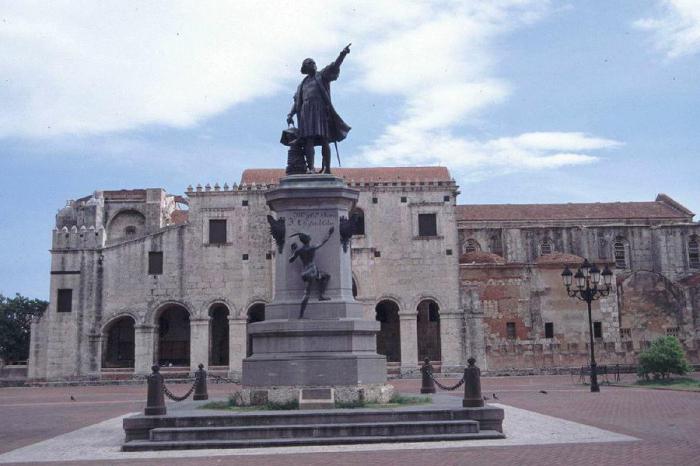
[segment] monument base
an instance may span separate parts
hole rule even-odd
[[[306,388],[297,386],[275,386],[272,387],[244,388],[235,393],[235,403],[240,406],[260,406],[268,404],[279,405],[284,405],[300,400],[300,393]],[[333,390],[333,398],[335,403],[354,403],[363,400],[370,403],[384,404],[389,402],[395,393],[395,389],[391,384],[368,384],[325,386],[320,385],[313,388],[328,388]]]

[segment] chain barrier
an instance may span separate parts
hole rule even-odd
[[[196,373],[194,383],[186,393],[185,395],[181,396],[177,396],[174,394],[166,387],[165,382],[163,382],[163,391],[166,396],[170,399],[177,402],[183,401],[187,399],[192,394],[196,387],[199,382],[199,373]]]
[[[457,384],[451,387],[442,384],[434,377],[432,372],[431,371],[427,371],[427,373],[436,385],[440,388],[447,391],[453,391],[457,389],[462,386],[465,382],[465,380],[464,375],[462,378]]]

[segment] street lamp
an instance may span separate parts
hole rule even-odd
[[[561,275],[568,295],[573,298],[575,297],[587,303],[590,344],[591,392],[599,392],[600,390],[597,379],[597,367],[594,352],[594,342],[591,309],[591,304],[594,300],[610,295],[613,274],[606,264],[602,272],[598,268],[595,264],[591,264],[586,258],[574,274],[567,265]]]

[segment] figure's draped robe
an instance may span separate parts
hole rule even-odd
[[[351,129],[336,112],[332,104],[330,94],[330,82],[336,80],[339,76],[340,69],[336,62],[332,63],[313,75],[306,76],[299,85],[294,97],[294,103],[299,125],[299,136],[314,141],[314,145],[320,144],[324,139],[329,142],[343,141]]]

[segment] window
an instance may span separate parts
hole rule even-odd
[[[149,252],[148,261],[148,275],[159,275],[163,273],[163,252]]]
[[[469,253],[476,252],[481,250],[481,248],[479,244],[476,240],[472,239],[467,239],[466,243],[465,241],[464,253]]]
[[[249,254],[242,254],[242,260],[245,261],[249,260]]]
[[[509,339],[516,339],[516,323],[514,322],[507,322],[506,325],[506,337]]]
[[[451,256],[453,253],[452,249],[446,249],[446,255]]]
[[[552,253],[552,245],[550,240],[548,239],[544,239],[540,245],[540,255],[547,255]]]
[[[377,250],[375,250],[374,253],[374,257],[377,258],[381,257],[381,252]]]
[[[554,338],[554,333],[553,324],[552,322],[548,322],[546,323],[545,324],[545,338]]]
[[[449,202],[451,198],[450,197],[449,195],[445,195],[443,198],[444,203],[445,202]]]
[[[437,236],[436,214],[418,214],[419,232],[419,236]]]
[[[210,219],[209,222],[209,244],[225,244],[227,238],[226,223],[226,219]]]
[[[666,335],[669,336],[678,337],[680,330],[680,328],[678,327],[669,327],[671,328],[666,328]]]
[[[365,230],[364,213],[360,208],[356,208],[351,211],[350,216],[354,220],[355,224],[355,230],[353,236],[358,235],[365,235]]]
[[[629,328],[620,328],[620,337],[623,339],[630,339],[631,337],[631,329]]]
[[[402,203],[406,203],[407,202],[407,198],[406,196],[402,196],[400,199],[401,204]]]
[[[602,332],[602,323],[598,321],[594,322],[593,323],[594,338],[601,338],[603,337]]]
[[[700,268],[700,249],[697,235],[692,235],[688,243],[689,265],[690,268]]]
[[[616,268],[621,269],[626,269],[627,267],[626,252],[626,248],[623,239],[618,237],[615,242],[613,247],[615,264]]]
[[[136,234],[136,227],[134,226],[126,226],[124,230],[124,234],[125,238],[133,238]]]
[[[242,206],[244,206],[244,207],[249,205],[249,201],[247,200],[242,200]]]
[[[502,234],[498,233],[493,235],[492,235],[490,239],[490,251],[495,254],[503,256],[502,240],[501,235]]]
[[[266,257],[266,260],[271,260],[272,258],[272,253],[268,252],[265,257]]]
[[[378,204],[378,199],[377,197],[373,197],[372,199],[372,203],[374,204]]]
[[[57,289],[57,312],[72,312],[72,289]]]

